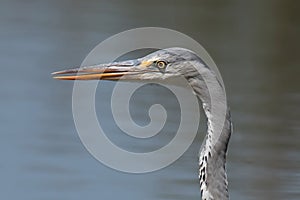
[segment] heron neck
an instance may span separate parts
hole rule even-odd
[[[202,199],[209,200],[229,200],[228,188],[228,184],[225,165],[226,161],[227,148],[231,132],[231,124],[230,120],[226,120],[224,127],[224,131],[220,135],[218,141],[214,141],[215,135],[215,131],[213,127],[213,117],[212,119],[208,117],[207,123],[208,125],[207,134],[204,141],[199,153],[199,174],[200,188]]]
[[[204,111],[206,115],[208,128],[207,129],[207,134],[200,150],[199,155],[199,172],[200,188],[202,199],[211,200],[225,200],[229,199],[227,183],[227,177],[225,168],[227,148],[231,133],[231,120],[229,108],[227,106],[226,98],[224,89],[214,74],[209,69],[205,69],[197,78],[199,80],[191,80],[192,86],[196,94],[202,102]]]

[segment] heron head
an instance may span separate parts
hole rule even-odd
[[[181,48],[169,48],[156,51],[144,57],[132,60],[123,61],[119,62],[114,62],[106,64],[101,64],[92,66],[88,66],[79,68],[60,71],[53,73],[55,79],[64,80],[127,80],[131,81],[148,80],[163,80],[179,76],[185,76],[186,78],[195,74],[196,71],[192,64],[195,62],[200,63],[204,66],[198,56],[193,52],[189,50]]]

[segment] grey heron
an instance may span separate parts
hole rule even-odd
[[[120,80],[124,81],[132,80],[136,81],[155,80],[163,80],[178,76],[183,76],[188,82],[192,88],[195,94],[202,102],[203,108],[207,118],[207,123],[208,127],[206,136],[202,146],[199,152],[199,173],[200,191],[203,199],[208,200],[224,200],[229,199],[227,178],[225,166],[227,150],[228,144],[232,130],[230,111],[225,100],[225,104],[218,100],[213,103],[218,104],[223,104],[226,108],[221,133],[217,135],[216,128],[218,122],[218,113],[211,112],[212,102],[209,89],[207,85],[207,81],[212,82],[212,89],[216,96],[224,96],[224,89],[214,72],[192,51],[181,48],[175,47],[166,49],[159,50],[144,57],[137,59],[85,67],[55,72],[53,74],[55,79],[64,80]]]

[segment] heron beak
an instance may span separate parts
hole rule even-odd
[[[54,72],[52,73],[54,79],[63,80],[117,80],[121,79],[121,77],[126,80],[135,79],[137,79],[133,77],[138,74],[145,73],[145,66],[151,63],[141,62],[137,61],[139,60],[131,60],[133,61],[116,62],[108,64],[103,64],[72,69]]]

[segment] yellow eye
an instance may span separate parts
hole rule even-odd
[[[162,69],[166,67],[166,63],[163,61],[158,61],[156,64],[158,68]]]

